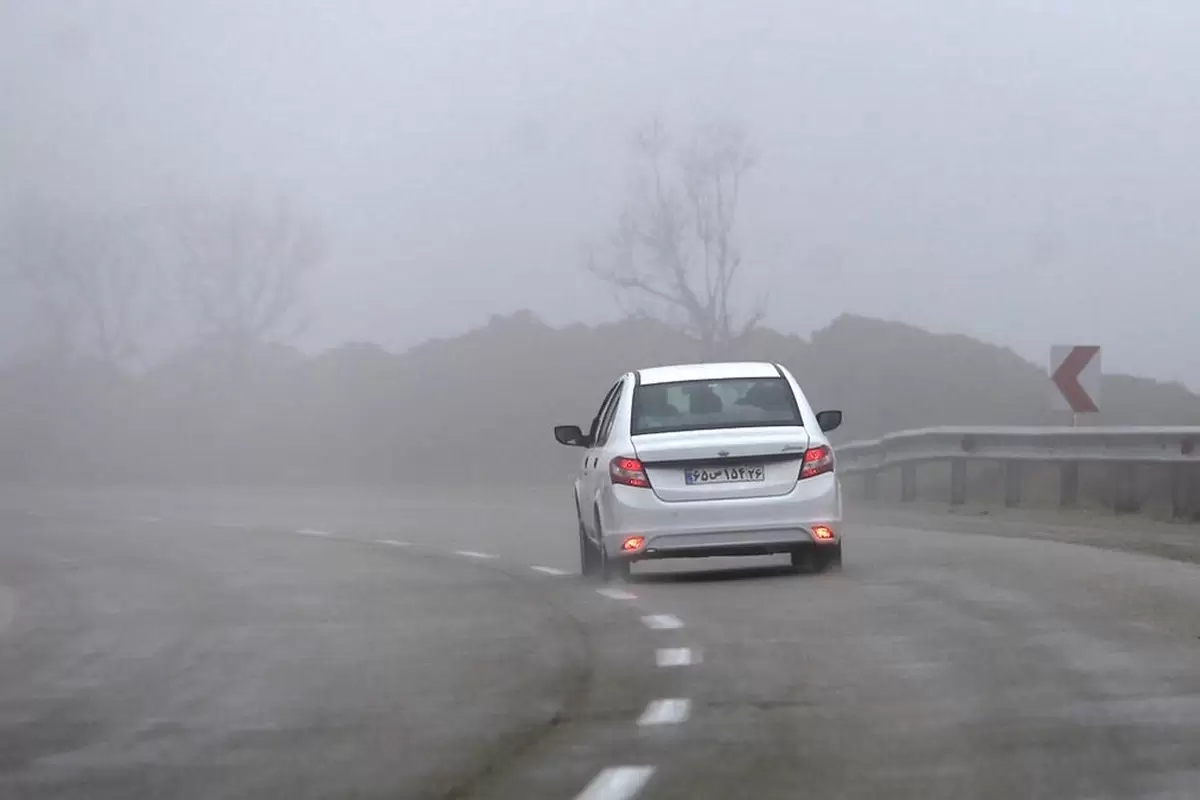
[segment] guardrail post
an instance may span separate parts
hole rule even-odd
[[[901,464],[901,502],[913,502],[916,498],[916,465],[912,462]]]
[[[1135,465],[1130,463],[1112,465],[1112,481],[1113,509],[1114,513],[1136,513],[1141,509],[1136,494],[1136,472]]]
[[[874,469],[864,472],[862,476],[863,486],[863,494],[865,502],[876,502],[878,494],[879,471]]]
[[[951,459],[951,482],[950,501],[951,505],[962,505],[966,502],[967,488],[966,484],[967,482],[967,463],[965,459],[959,458]]]
[[[1193,465],[1184,463],[1175,465],[1171,468],[1172,502],[1173,518],[1178,519],[1183,519],[1191,517],[1193,513],[1192,497]]]
[[[1078,506],[1080,467],[1079,462],[1065,462],[1060,465],[1060,506],[1065,509],[1072,509]]]
[[[1017,461],[1004,462],[1003,468],[1005,487],[1005,505],[1010,508],[1019,506],[1021,497],[1021,463]]]
[[[1200,474],[1199,465],[1190,463],[1181,463],[1173,466],[1171,470],[1172,476],[1172,498],[1173,516],[1177,519],[1200,519],[1200,512],[1195,501],[1197,478]]]

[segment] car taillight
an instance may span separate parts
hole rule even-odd
[[[833,452],[829,446],[824,445],[808,449],[804,455],[798,479],[804,479],[834,471],[834,463]]]
[[[613,483],[635,487],[650,488],[650,483],[642,463],[639,459],[624,457],[615,457],[610,463],[610,475]]]
[[[817,540],[828,541],[835,539],[835,534],[833,530],[830,526],[822,524],[812,526],[813,535]]]

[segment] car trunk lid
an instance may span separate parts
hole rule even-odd
[[[801,426],[771,426],[687,431],[644,434],[631,437],[637,457],[643,464],[653,490],[658,497],[666,502],[765,497],[787,494],[795,487],[804,454],[810,443],[808,432]]]

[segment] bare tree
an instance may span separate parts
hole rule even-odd
[[[755,158],[743,132],[730,123],[715,123],[700,127],[686,146],[674,151],[661,124],[657,120],[637,135],[636,150],[642,169],[636,187],[602,253],[589,252],[587,267],[592,274],[615,289],[622,300],[632,301],[636,311],[660,317],[700,340],[704,358],[720,357],[732,343],[756,327],[765,315],[761,299],[746,313],[740,315],[734,304],[734,287],[743,262],[734,237],[743,178],[754,166]]]
[[[25,198],[10,219],[10,263],[12,275],[32,293],[41,322],[47,327],[54,349],[59,355],[98,358],[115,367],[125,366],[140,355],[138,336],[146,310],[149,263],[149,252],[134,220],[120,215],[82,212],[39,198]]]
[[[309,321],[302,308],[303,282],[322,260],[324,247],[314,223],[296,212],[287,201],[281,200],[267,206],[247,201],[228,203],[186,203],[178,209],[174,234],[179,251],[179,296],[198,333],[203,337],[237,345],[294,338]]]

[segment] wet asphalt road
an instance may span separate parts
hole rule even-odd
[[[576,552],[568,492],[206,493],[0,493],[0,797],[791,798],[1200,798],[1200,568],[1159,558],[1058,542],[927,529],[909,517],[893,528],[883,518],[850,527],[843,573],[796,577],[770,559],[654,565],[603,595],[574,576]]]

